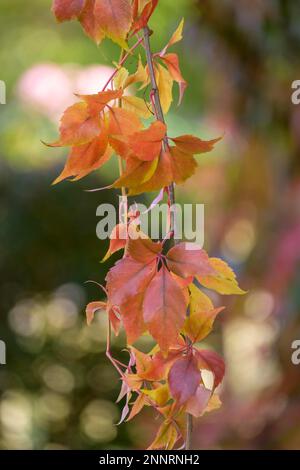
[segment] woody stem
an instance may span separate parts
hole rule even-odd
[[[153,60],[153,55],[151,49],[150,41],[150,37],[152,33],[148,26],[143,29],[144,45],[146,53],[147,62],[151,84],[152,91],[151,96],[154,109],[154,113],[159,121],[165,123],[165,120],[160,98],[159,90],[157,84]],[[173,210],[171,210],[171,228],[170,226],[171,233],[175,234],[175,184],[171,183],[168,188],[169,202],[171,207],[173,207]],[[192,432],[193,424],[192,416],[187,413],[186,418],[186,436],[185,449],[187,450],[191,449]],[[167,150],[169,146],[168,141],[167,135],[166,135],[163,142],[164,146],[164,150]],[[174,242],[176,245],[176,241],[174,238]]]

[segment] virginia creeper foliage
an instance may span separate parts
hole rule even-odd
[[[115,252],[124,250],[123,258],[117,262],[107,274],[105,292],[108,299],[90,303],[86,311],[88,324],[92,322],[96,312],[106,310],[108,317],[108,334],[107,355],[120,374],[122,385],[119,400],[126,399],[121,421],[133,419],[144,407],[152,407],[163,419],[150,449],[173,449],[176,445],[189,447],[186,416],[198,418],[206,412],[218,408],[220,403],[216,389],[223,379],[225,367],[222,358],[213,351],[201,349],[198,344],[211,332],[215,320],[223,308],[215,308],[209,297],[201,290],[201,286],[223,294],[244,294],[239,287],[234,273],[224,261],[209,257],[204,250],[183,242],[175,244],[167,251],[165,241],[153,241],[140,231],[138,214],[130,213],[126,223],[120,223],[114,228],[105,261]],[[67,179],[79,180],[100,167],[116,154],[120,163],[120,173],[111,184],[111,188],[122,188],[123,195],[130,196],[146,192],[163,190],[168,198],[170,208],[174,202],[174,188],[193,175],[197,167],[196,156],[211,151],[219,139],[205,141],[193,135],[169,136],[164,117],[172,105],[174,82],[179,86],[179,105],[183,97],[187,84],[182,75],[177,54],[168,50],[182,39],[183,19],[161,52],[151,53],[149,37],[152,33],[147,24],[158,5],[158,0],[54,0],[52,9],[59,22],[76,19],[80,22],[86,34],[98,44],[107,36],[121,47],[121,57],[111,78],[98,94],[78,96],[78,102],[67,109],[61,119],[59,140],[49,146],[70,146],[70,152],[63,170],[54,183]],[[129,357],[129,365],[123,365],[112,357],[110,350],[111,329],[117,336],[121,327],[125,328]],[[143,334],[151,334],[157,345],[147,354],[135,348],[134,344]],[[136,70],[131,75],[125,67],[127,59],[134,55],[137,60]],[[203,371],[209,371],[213,378],[210,386],[205,379]],[[137,89],[143,91],[143,98],[132,94]],[[170,239],[174,233],[174,227],[170,226]]]

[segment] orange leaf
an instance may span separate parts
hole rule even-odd
[[[133,134],[128,137],[128,144],[134,155],[139,159],[146,161],[151,161],[160,156],[162,146],[162,142],[166,134],[166,125],[160,121],[156,121],[147,129]]]
[[[134,188],[138,184],[143,184],[147,182],[154,174],[157,168],[158,160],[148,161],[149,162],[129,158],[127,161],[127,166],[126,170],[123,174],[113,185],[114,188],[122,188],[120,187]],[[131,195],[131,193],[128,194]]]
[[[101,261],[102,263],[108,260],[112,254],[124,248],[125,248],[127,241],[128,235],[128,231],[127,224],[119,224],[114,227],[114,228],[111,233],[110,238],[110,245],[108,250],[106,254],[102,260]]]
[[[98,94],[88,95],[78,95],[82,100],[86,102],[88,106],[88,110],[91,115],[99,114],[100,112],[104,110],[105,106],[110,102],[117,99],[121,98],[123,94],[123,89],[117,90],[110,90],[99,92]]]
[[[135,240],[130,239],[128,245],[128,254],[134,259],[139,262],[146,264],[155,260],[162,249],[162,243],[154,243],[151,239],[147,238],[139,238]]]
[[[134,195],[146,192],[155,191],[167,186],[174,181],[176,184],[180,184],[194,174],[197,164],[193,156],[182,152],[175,147],[171,147],[170,152],[162,152],[160,156],[152,176],[145,181],[139,181],[138,185],[136,185],[138,178],[134,178],[134,174],[132,175],[131,184],[126,187],[130,187],[129,195]]]
[[[136,33],[141,29],[147,26],[149,20],[158,4],[158,0],[149,0],[143,8],[141,12],[139,6],[141,0],[135,0],[134,3],[134,22],[132,28],[132,35]]]
[[[163,352],[167,352],[170,346],[178,344],[178,334],[184,322],[186,311],[186,302],[184,296],[180,287],[172,277],[167,268],[163,265],[160,270],[153,278],[146,289],[143,307],[144,313],[144,320],[151,335],[155,338]]]
[[[130,421],[131,420],[141,412],[141,411],[147,403],[148,400],[145,394],[139,394],[135,402],[132,407],[131,411],[126,421]]]
[[[203,250],[198,248],[196,244],[182,242],[176,245],[170,249],[167,255],[167,264],[170,270],[179,276],[186,278],[190,276],[195,276],[200,273],[214,274],[214,270],[212,268],[210,264],[208,254]]]
[[[187,87],[187,83],[183,77],[182,76],[180,68],[179,61],[177,54],[171,53],[167,54],[166,54],[162,57],[161,58],[167,67],[170,73],[174,80],[178,83],[179,87],[179,104],[181,103],[185,90]]]
[[[60,140],[52,144],[46,144],[53,147],[58,146],[66,146],[81,145],[89,142],[95,138],[99,134],[101,126],[100,116],[91,116],[87,104],[83,102],[79,102],[74,104],[65,111],[61,119],[60,132]]]
[[[96,18],[94,14],[95,0],[86,0],[85,5],[79,17],[80,22],[87,35],[98,44],[104,39],[105,35],[103,31],[99,29],[96,25]]]
[[[213,149],[215,144],[221,140],[221,138],[219,138],[207,141],[198,138],[191,135],[183,135],[176,138],[170,139],[175,142],[177,148],[184,152],[192,154],[198,154],[202,153],[209,152]]]
[[[130,0],[95,0],[94,8],[95,24],[95,30],[103,33],[122,47],[126,49],[126,37],[131,27],[133,14]]]
[[[113,108],[109,110],[109,119],[108,132],[111,136],[118,135],[124,135],[126,136],[134,133],[138,130],[142,128],[142,124],[140,120],[136,115],[136,114],[130,111],[120,108]]]
[[[61,174],[53,183],[54,185],[67,178],[74,177],[73,181],[78,180],[104,165],[110,158],[112,154],[111,148],[107,146],[107,136],[103,135],[86,144],[74,147],[72,149],[65,166]]]
[[[147,286],[154,275],[156,270],[156,262],[154,261],[147,265],[140,263],[129,257],[127,257],[117,262],[113,268],[109,272],[106,278],[110,302],[114,305],[121,306],[126,301],[144,291]]]

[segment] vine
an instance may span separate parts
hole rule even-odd
[[[191,135],[172,137],[168,135],[165,117],[173,101],[173,83],[179,83],[179,105],[188,86],[181,73],[178,55],[168,50],[182,39],[183,19],[166,46],[160,52],[152,53],[150,39],[152,33],[148,23],[159,2],[154,0],[53,0],[53,12],[59,22],[77,19],[89,37],[99,44],[107,36],[121,47],[120,61],[104,87],[98,94],[78,96],[79,101],[67,109],[61,119],[59,140],[49,146],[66,146],[71,148],[65,167],[54,183],[67,179],[77,180],[102,167],[115,153],[118,157],[120,174],[109,187],[122,190],[123,199],[146,192],[161,191],[154,204],[158,204],[167,193],[169,212],[169,228],[168,239],[174,239],[171,248],[167,249],[166,240],[153,241],[141,231],[138,211],[129,210],[126,219],[120,222],[112,231],[109,249],[104,261],[117,251],[124,250],[123,257],[108,272],[103,290],[107,300],[92,302],[86,308],[88,325],[92,322],[96,312],[105,309],[108,315],[107,356],[120,375],[122,386],[119,399],[125,402],[120,422],[132,420],[144,407],[152,407],[161,417],[162,421],[150,449],[192,448],[192,420],[220,406],[217,388],[223,379],[225,368],[223,359],[216,352],[199,348],[198,344],[211,332],[215,320],[224,307],[215,308],[211,300],[202,290],[201,286],[223,294],[243,294],[230,267],[222,260],[209,257],[203,249],[184,242],[175,243],[175,185],[181,184],[194,174],[197,167],[196,155],[211,151],[220,139],[206,141]],[[113,357],[110,346],[112,330],[116,336],[123,325],[126,332],[129,362],[124,364]],[[146,354],[132,345],[144,334],[150,334],[156,343],[155,347]],[[137,70],[132,75],[125,67],[126,61],[139,50]],[[124,92],[138,84],[144,94],[144,98]],[[209,371],[213,378],[212,383],[206,380],[203,371]],[[147,127],[144,122],[154,116],[153,122]],[[145,97],[149,90],[149,103]]]

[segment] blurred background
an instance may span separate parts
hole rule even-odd
[[[300,449],[300,367],[291,363],[291,343],[300,337],[300,163],[300,107],[291,103],[291,83],[300,78],[300,3],[291,0],[182,0],[163,0],[152,19],[154,50],[161,50],[183,16],[186,20],[184,41],[176,47],[181,57],[182,71],[189,84],[183,105],[179,110],[174,105],[168,117],[171,134],[195,133],[204,139],[226,134],[212,154],[200,158],[197,174],[176,192],[178,201],[205,203],[206,248],[212,256],[220,256],[232,265],[248,295],[240,298],[214,298],[215,302],[227,307],[204,346],[214,348],[225,356],[227,372],[222,394],[223,407],[197,421],[194,431],[194,449]],[[98,263],[107,249],[107,243],[96,239],[96,208],[102,202],[117,203],[118,193],[88,193],[83,190],[111,183],[115,169],[114,162],[76,184],[64,183],[51,188],[51,182],[60,173],[67,151],[46,148],[40,142],[55,140],[60,113],[74,101],[73,92],[97,92],[110,72],[111,62],[118,58],[118,48],[107,40],[99,49],[85,36],[77,23],[57,25],[50,12],[51,0],[32,0],[24,5],[23,0],[0,0],[0,78],[7,84],[7,104],[0,107],[0,339],[7,343],[7,365],[0,366],[0,449],[121,449],[144,448],[149,444],[158,425],[152,414],[145,412],[133,422],[117,427],[121,409],[115,404],[120,385],[117,375],[105,356],[105,315],[99,314],[92,327],[86,328],[84,309],[87,302],[100,299],[101,294],[97,286],[83,283],[89,279],[102,283],[108,266]],[[122,355],[125,342],[123,334],[113,343],[114,353]],[[152,346],[146,338],[142,347]],[[134,67],[137,59],[133,56],[130,66]]]

